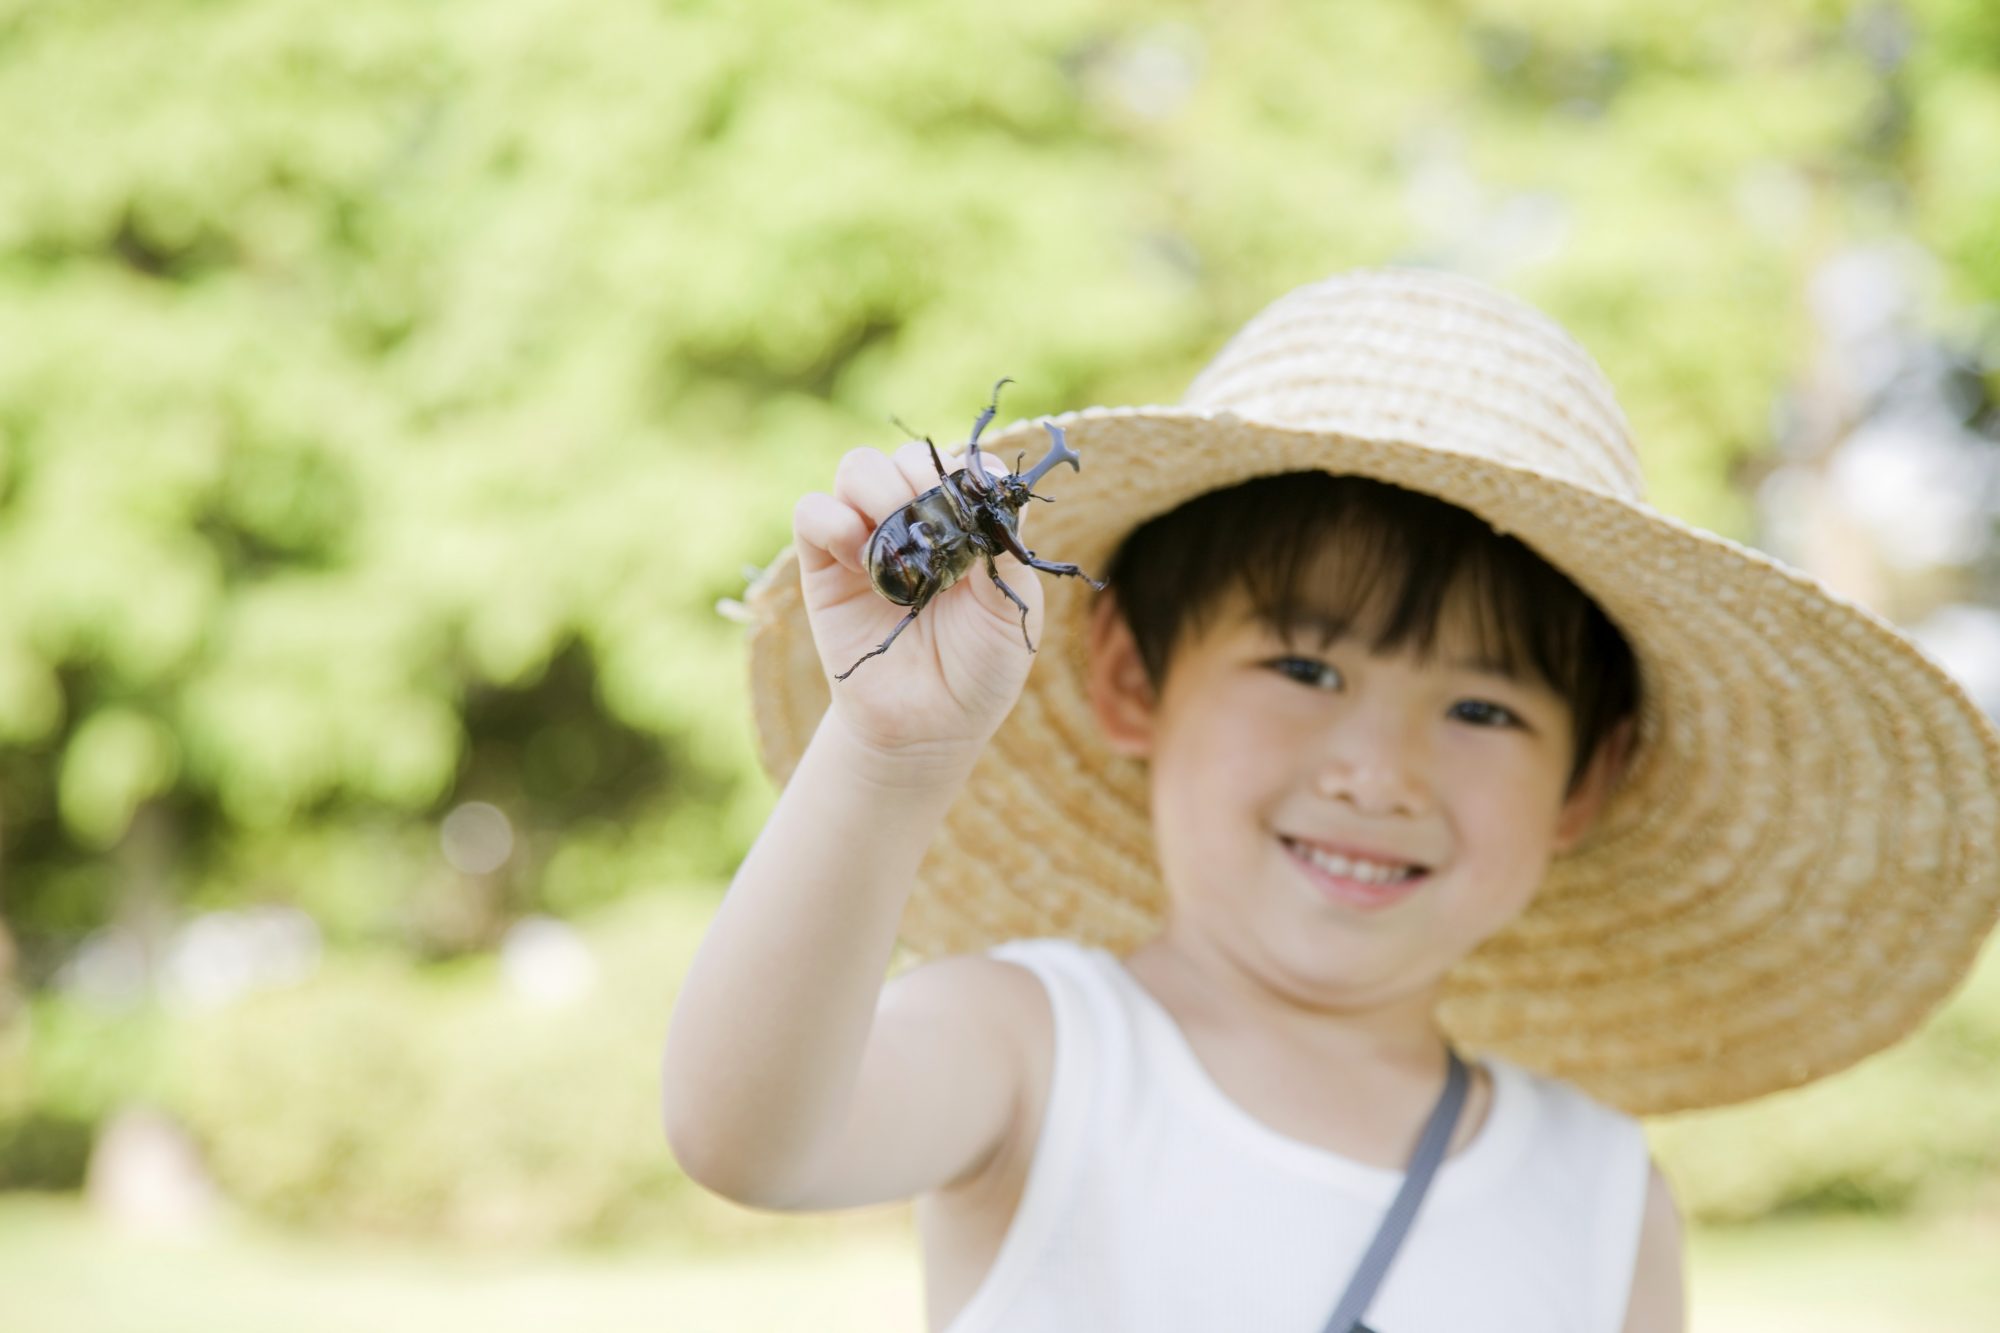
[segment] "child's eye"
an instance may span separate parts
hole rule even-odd
[[[1300,657],[1283,657],[1275,660],[1268,664],[1284,675],[1301,683],[1318,688],[1338,688],[1341,683],[1340,674],[1329,664],[1316,659]]]
[[[1503,706],[1484,700],[1471,699],[1461,701],[1453,706],[1453,715],[1481,726],[1503,727],[1523,725],[1518,715]]]

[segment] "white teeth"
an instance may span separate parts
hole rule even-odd
[[[1351,859],[1341,855],[1322,851],[1301,843],[1291,842],[1291,846],[1302,855],[1331,874],[1366,883],[1393,883],[1409,879],[1418,873],[1418,867],[1411,865],[1392,865]]]

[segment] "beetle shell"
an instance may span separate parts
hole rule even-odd
[[[864,558],[873,587],[883,597],[896,605],[913,606],[928,586],[933,596],[951,586],[971,564],[970,542],[955,520],[950,502],[939,487],[931,489],[885,519],[873,532]]]

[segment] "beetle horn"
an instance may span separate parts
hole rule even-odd
[[[1043,425],[1051,436],[1052,448],[1027,474],[1020,476],[1021,483],[1029,488],[1057,464],[1066,462],[1080,472],[1080,456],[1068,446],[1062,428],[1049,421],[1043,421]]]
[[[1013,382],[1011,377],[1003,377],[994,384],[990,403],[977,417],[968,443],[976,445],[980,435],[997,413],[998,398],[1001,387],[1008,383]]]
[[[974,489],[982,492],[991,491],[993,483],[983,464],[978,443],[980,435],[996,416],[999,394],[1003,385],[1013,382],[1012,377],[1003,377],[993,384],[991,401],[976,419],[969,438],[966,471],[970,482]]]
[[[964,474],[968,485],[978,492],[989,492],[993,487],[994,479],[986,470],[979,445],[975,440],[970,442],[965,462]]]

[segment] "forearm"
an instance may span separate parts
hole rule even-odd
[[[732,882],[683,984],[671,1017],[663,1068],[663,1110],[668,1137],[684,1168],[723,1193],[760,1193],[802,1176],[839,1126],[854,1088],[900,919],[920,862],[974,758],[954,752],[891,760],[857,743],[831,714],[814,735],[766,825]]]

